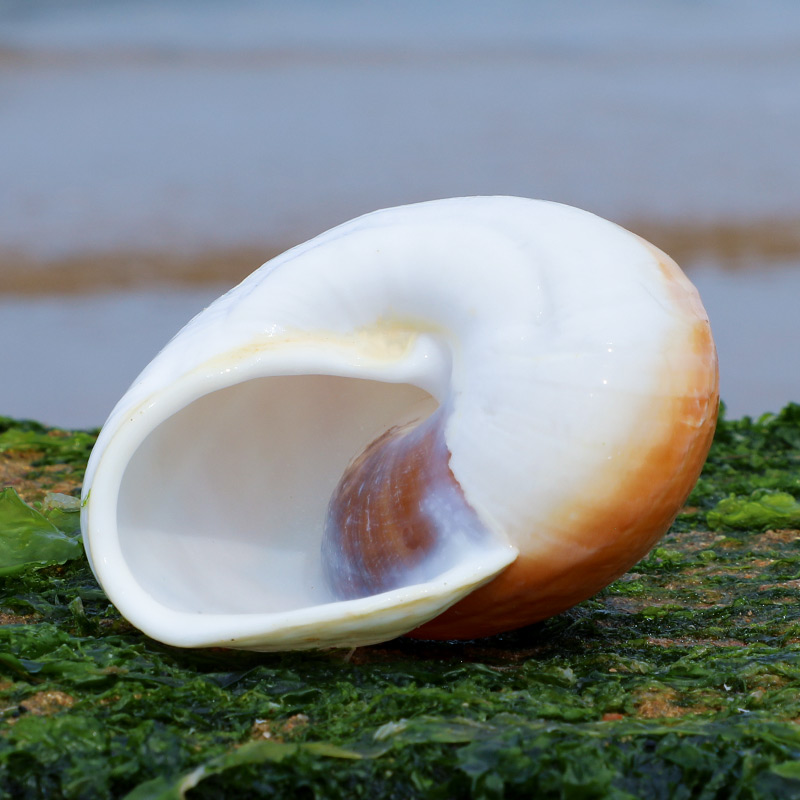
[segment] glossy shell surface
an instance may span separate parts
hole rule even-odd
[[[511,629],[562,611],[599,590],[644,556],[670,524],[699,474],[712,437],[718,408],[717,361],[708,321],[694,287],[668,257],[639,237],[588,213],[555,203],[508,197],[449,199],[379,211],[337,227],[267,263],[190,322],[145,369],[110,415],[90,460],[84,487],[83,531],[92,567],[110,598],[131,622],[158,640],[181,646],[223,646],[267,650],[368,644],[403,634],[441,638],[471,638]],[[331,565],[322,545],[334,495],[353,499],[378,481],[359,483],[356,491],[342,477],[378,439],[435,422],[436,438],[417,437],[443,462],[436,469],[403,468],[440,525],[435,563],[420,557],[406,577],[365,596],[346,596],[331,587]],[[376,539],[362,551],[381,553]],[[402,463],[417,464],[412,447]],[[377,527],[362,513],[371,537]],[[369,472],[381,472],[377,455]]]

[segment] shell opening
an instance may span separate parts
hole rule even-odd
[[[281,612],[336,601],[323,578],[320,550],[329,500],[346,467],[368,444],[389,429],[428,417],[439,405],[430,394],[411,384],[317,375],[295,375],[252,379],[202,396],[157,426],[141,443],[125,469],[120,488],[117,521],[121,553],[143,589],[163,605],[177,611],[206,614]]]

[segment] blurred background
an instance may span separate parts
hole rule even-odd
[[[800,8],[796,0],[498,0],[260,0],[0,0],[0,413],[70,427],[99,426],[138,371],[192,315],[271,256],[355,215],[386,206],[455,195],[510,194],[549,199],[584,207],[648,237],[678,260],[701,291],[721,353],[722,393],[731,417],[774,411],[800,396]]]

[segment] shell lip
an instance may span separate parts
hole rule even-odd
[[[285,372],[264,368],[263,353],[253,353],[232,369],[218,370],[206,363],[125,411],[119,410],[119,420],[87,475],[82,508],[82,525],[93,571],[113,603],[132,624],[156,640],[178,647],[243,647],[260,650],[307,649],[332,646],[359,646],[395,638],[427,622],[500,573],[517,558],[518,550],[499,538],[479,554],[430,580],[355,600],[335,600],[285,611],[217,613],[195,612],[174,609],[154,597],[141,585],[129,567],[119,539],[117,505],[126,468],[137,448],[159,425],[189,403],[212,391],[256,377],[271,377]],[[387,382],[408,380],[402,365],[388,365],[386,371]],[[341,363],[335,374],[342,375]]]
[[[281,650],[290,645],[294,647],[356,646],[378,642],[401,635],[438,615],[467,594],[492,579],[516,559],[517,551],[511,546],[495,549],[485,554],[479,565],[459,565],[433,580],[360,599],[340,601],[284,612],[237,614],[192,614],[167,608],[135,587],[125,587],[117,600],[120,612],[134,625],[156,640],[178,647],[235,647],[248,646],[266,650]],[[361,631],[362,624],[369,626],[366,632]]]

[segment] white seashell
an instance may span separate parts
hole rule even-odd
[[[86,472],[82,521],[86,548],[98,580],[123,615],[149,635],[169,644],[274,650],[374,643],[407,633],[435,638],[470,638],[522,626],[563,610],[598,591],[643,557],[670,524],[697,478],[713,435],[718,403],[717,361],[707,318],[693,286],[668,257],[635,235],[588,213],[558,204],[508,197],[441,200],[375,212],[340,226],[266,264],[190,322],[148,366],[115,408],[101,433]],[[428,420],[405,438],[407,423]]]

